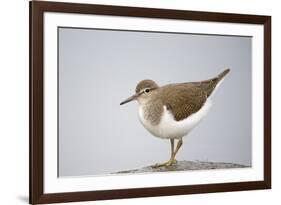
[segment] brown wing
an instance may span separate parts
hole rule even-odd
[[[219,79],[218,81],[215,77],[214,79],[207,80],[199,82],[194,82],[190,83],[192,84],[196,87],[203,91],[204,92],[206,92],[207,96],[208,97],[209,97],[215,88],[219,81]]]
[[[229,73],[230,69],[226,69],[216,77],[211,79],[199,82],[194,82],[179,84],[168,85],[163,87],[163,92],[165,93],[162,98],[164,106],[166,104],[167,109],[171,111],[174,116],[175,120],[178,121],[182,120],[194,113],[200,110],[205,103],[207,99],[211,94],[214,90],[219,82],[223,79],[226,74]]]
[[[203,106],[206,101],[207,97],[207,93],[203,91],[200,87],[196,86],[192,83],[187,83],[185,84],[177,84],[164,86],[163,92],[165,92],[165,93],[162,98],[164,106],[165,104],[167,108],[167,109],[171,111],[176,121],[179,121],[184,119],[192,114],[197,112]]]
[[[208,97],[209,97],[217,85],[225,76],[226,75],[230,72],[230,69],[226,69],[217,76],[211,79],[206,80],[199,82],[192,82],[193,85],[199,88],[205,92],[206,92]],[[189,84],[188,82],[187,84]]]

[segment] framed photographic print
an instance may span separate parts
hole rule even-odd
[[[30,203],[34,204],[141,197],[263,189],[271,189],[271,16],[266,16],[175,10],[66,3],[30,1]]]

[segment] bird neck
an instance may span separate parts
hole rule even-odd
[[[152,99],[148,101],[147,101],[144,103],[140,103],[140,111],[142,112],[143,118],[147,121],[152,125],[158,125],[160,122],[163,111],[163,104],[162,104],[160,99]]]

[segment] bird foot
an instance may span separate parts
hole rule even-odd
[[[176,163],[177,161],[174,159],[170,159],[169,161],[162,163],[158,163],[152,166],[152,168],[167,167],[168,167]]]

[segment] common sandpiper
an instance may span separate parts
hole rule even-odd
[[[177,83],[159,86],[152,80],[143,80],[138,83],[135,90],[135,94],[119,104],[122,105],[131,101],[137,100],[139,104],[139,118],[143,126],[154,136],[164,139],[170,139],[171,147],[171,157],[167,162],[156,164],[152,167],[170,166],[176,162],[176,155],[183,143],[183,137],[187,135],[206,115],[212,104],[214,94],[226,75],[231,70],[227,69],[215,77],[210,79],[198,82]],[[177,144],[174,148],[175,140],[177,140]]]

